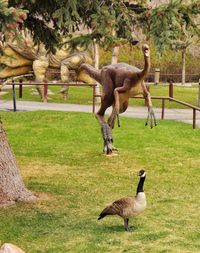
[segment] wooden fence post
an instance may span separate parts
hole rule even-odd
[[[197,128],[196,127],[196,111],[193,107],[193,129]]]
[[[43,101],[44,102],[48,102],[48,83],[49,82],[45,81],[44,88]]]
[[[170,79],[168,82],[169,82],[169,97],[173,98],[173,80]]]
[[[198,104],[197,102],[199,108],[200,106],[200,78],[199,80],[199,84],[198,97]]]
[[[160,69],[158,68],[155,69],[154,81],[155,85],[158,85],[160,76]]]
[[[21,79],[18,81],[20,82],[19,87],[19,98],[22,98],[23,90],[23,85],[22,87],[23,80]]]
[[[15,87],[14,80],[12,80],[12,85],[13,99],[13,110],[15,113],[17,109],[16,106],[16,91]]]
[[[165,99],[162,99],[162,106],[161,117],[162,121],[164,119],[165,105]]]

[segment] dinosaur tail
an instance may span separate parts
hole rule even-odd
[[[82,70],[86,71],[89,75],[90,76],[98,82],[101,83],[101,71],[96,69],[92,66],[88,64],[82,64],[79,69],[79,71],[83,71]]]

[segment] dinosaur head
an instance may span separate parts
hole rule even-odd
[[[139,42],[139,40],[134,32],[131,33],[130,42],[133,46],[138,44]]]
[[[139,41],[136,37],[132,37],[131,39],[131,43],[133,46],[139,43]]]
[[[150,55],[150,50],[148,45],[147,44],[143,44],[142,47],[143,52],[146,57],[149,57]]]

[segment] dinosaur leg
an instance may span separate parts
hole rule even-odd
[[[117,117],[118,126],[120,127],[120,124],[119,115],[116,110],[115,106],[113,106],[112,112],[109,118],[108,119],[108,125],[113,129],[114,129],[115,121]],[[119,113],[123,113],[127,108],[128,106],[128,102],[124,103],[120,109]]]
[[[65,62],[67,61],[62,61],[61,64],[61,70],[60,68],[61,74],[61,79],[63,83],[69,82],[69,78],[70,74],[69,69],[67,65],[69,65]],[[64,85],[60,91],[60,93],[64,94],[63,95],[63,98],[66,99],[68,97],[69,87],[70,86]]]
[[[48,59],[46,57],[42,57],[38,59],[33,62],[33,69],[35,76],[36,81],[39,82],[43,82],[45,78],[46,71],[48,67]],[[37,84],[36,88],[41,98],[44,100],[44,89],[43,85],[39,85],[39,87]]]
[[[149,123],[150,121],[150,124],[151,128],[152,128],[157,125],[157,123],[155,115],[153,108],[150,94],[147,89],[144,83],[142,85],[143,91],[143,95],[146,101],[147,101],[148,109],[148,114],[147,119],[145,125],[147,126]]]
[[[104,143],[104,147],[103,149],[106,154],[112,154],[113,151],[117,149],[113,146],[113,141],[111,128],[105,120],[104,117],[106,109],[112,105],[113,105],[114,101],[113,86],[114,88],[113,79],[112,81],[110,70],[105,68],[101,70],[101,77],[103,89],[103,93],[102,97],[101,104],[100,108],[96,115],[96,117],[98,121],[101,126],[101,130]]]
[[[114,127],[117,114],[114,106],[113,106],[111,115],[109,116],[111,117],[109,117],[107,122],[109,126],[113,129]]]
[[[119,128],[120,126],[119,113],[121,113],[125,111],[127,109],[128,105],[128,99],[129,97],[128,92],[129,88],[129,84],[125,83],[124,84],[122,87],[118,87],[114,89],[115,106],[116,113],[118,125]]]
[[[101,103],[101,106],[99,110],[96,115],[96,117],[101,127],[101,131],[104,144],[103,147],[103,152],[107,154],[108,155],[112,154],[112,152],[118,150],[113,146],[113,142],[112,131],[110,127],[106,121],[105,122],[104,116],[105,110],[109,107]]]
[[[79,68],[81,64],[84,60],[84,56],[81,54],[77,54],[79,53],[75,54],[74,54],[68,57],[63,60],[62,59],[61,66],[61,81],[65,83],[70,81],[70,70],[72,70],[77,71]],[[67,98],[69,90],[69,86],[65,85],[67,86],[63,86],[63,89],[61,89],[60,93],[62,93],[64,98]]]

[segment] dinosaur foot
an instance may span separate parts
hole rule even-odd
[[[157,123],[154,112],[152,107],[151,106],[148,110],[148,114],[147,119],[145,125],[146,127],[149,123],[150,125],[150,127],[153,128],[155,126],[157,126]]]
[[[103,123],[101,126],[102,138],[103,136],[104,143],[103,152],[107,155],[112,155],[113,151],[117,151],[117,147],[116,149],[113,145],[113,141],[111,129],[107,123]]]
[[[110,156],[117,155],[117,154],[113,152],[117,152],[119,150],[116,148],[111,144],[108,145],[104,143],[103,152],[104,154],[105,152],[106,156]]]

